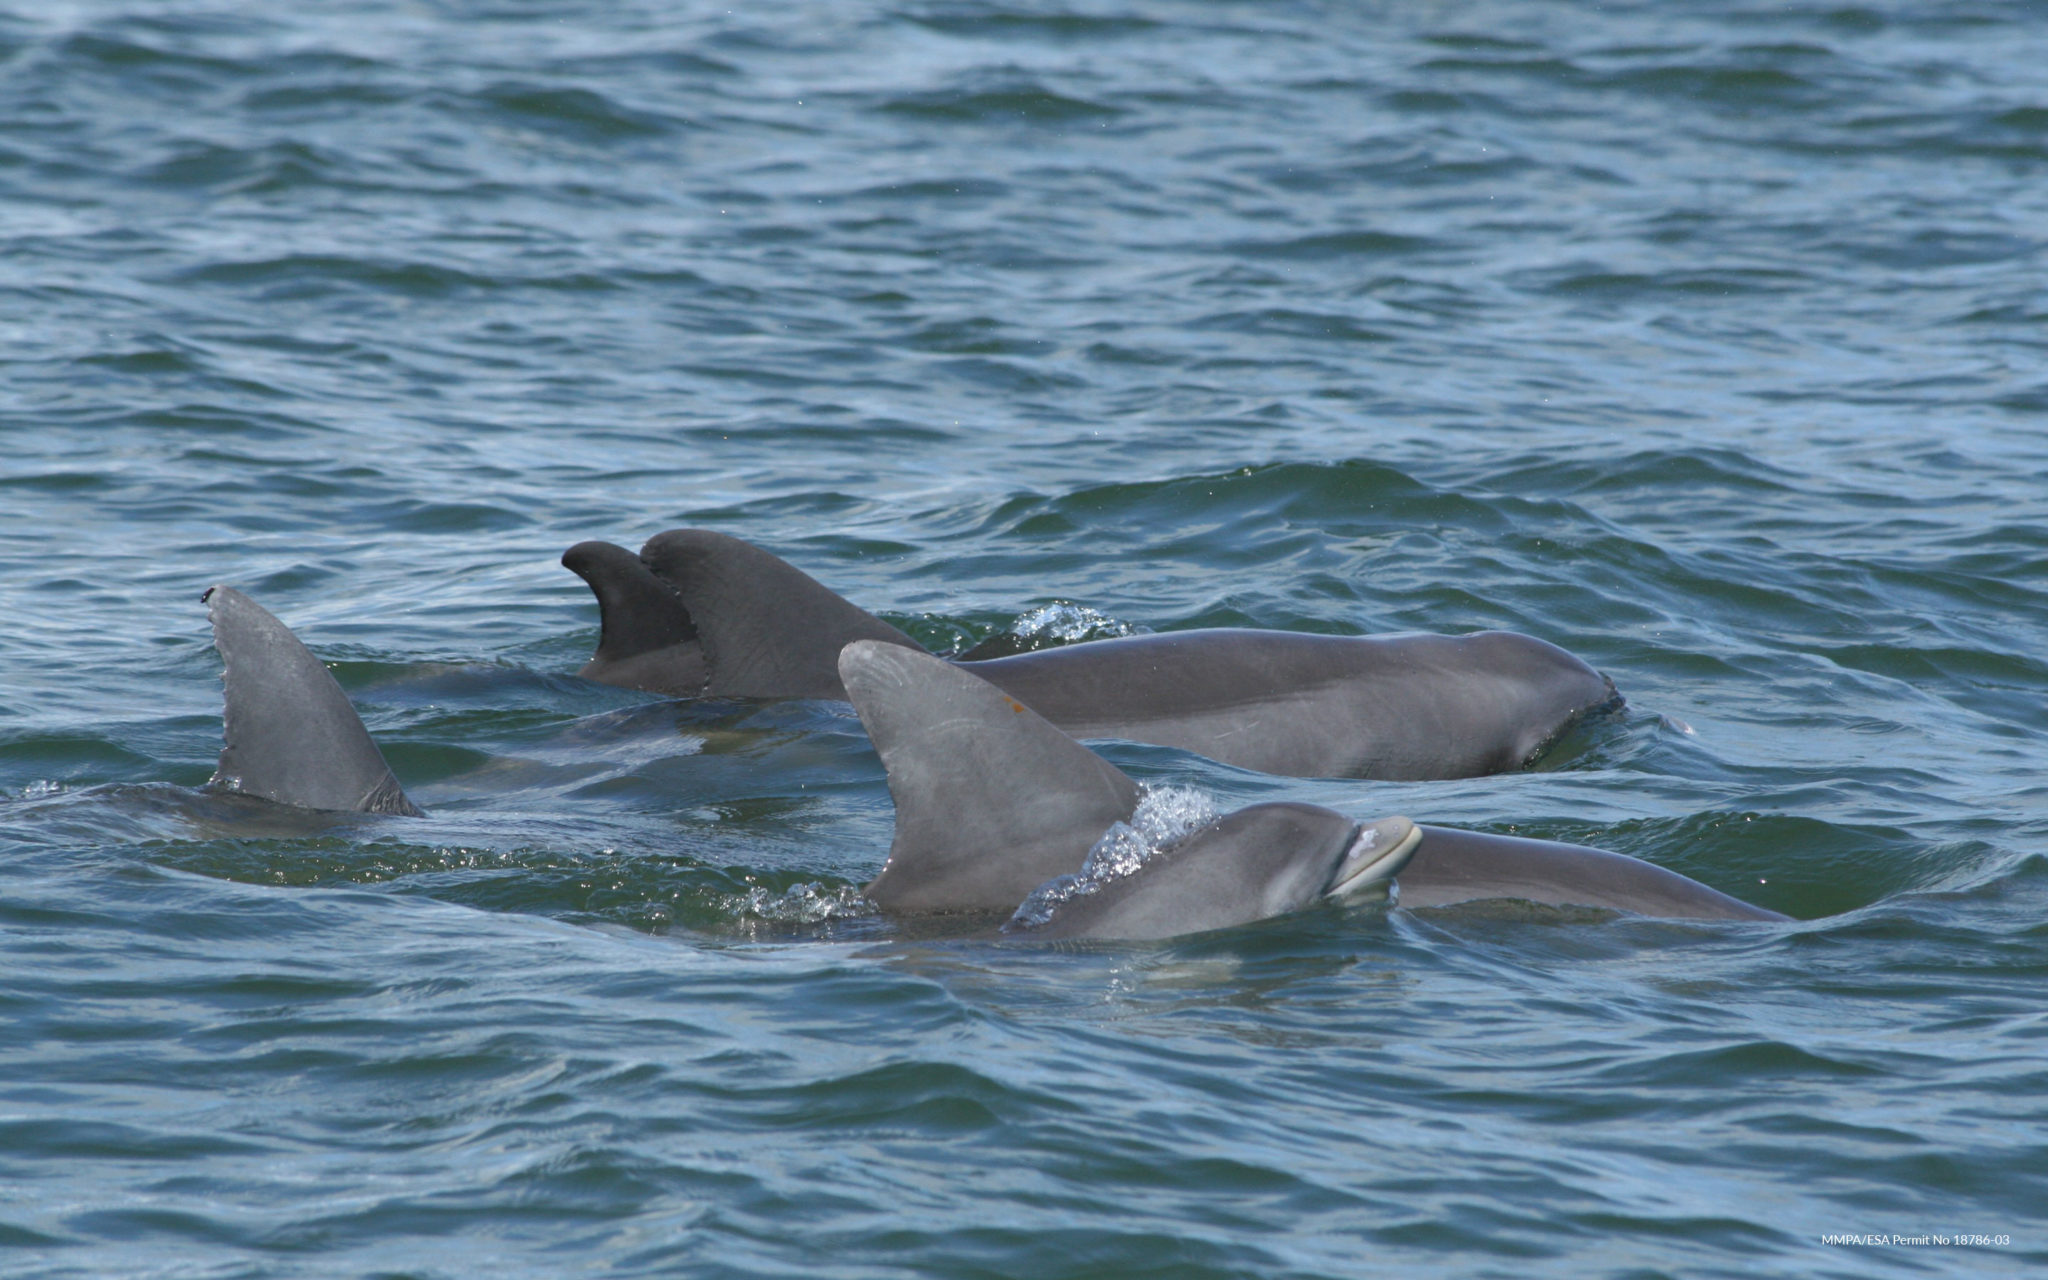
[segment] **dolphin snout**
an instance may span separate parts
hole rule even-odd
[[[1361,825],[1332,874],[1324,896],[1333,897],[1350,896],[1377,886],[1383,887],[1405,866],[1421,842],[1421,829],[1404,816],[1395,816]]]

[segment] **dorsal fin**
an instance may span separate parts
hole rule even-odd
[[[886,866],[866,892],[880,907],[898,911],[1011,910],[1045,880],[1078,871],[1092,846],[1112,824],[1132,816],[1139,791],[1132,779],[1026,707],[978,677],[931,655],[895,644],[865,640],[846,645],[837,665],[845,688],[883,761],[896,811],[896,833]]]
[[[584,580],[599,602],[602,632],[594,655],[578,672],[581,677],[603,683],[682,696],[695,696],[704,693],[705,667],[696,625],[680,597],[631,550],[604,541],[585,541],[566,550],[560,562]]]
[[[841,649],[852,640],[871,639],[919,650],[915,641],[841,597],[773,554],[732,537],[706,530],[684,529],[657,534],[641,551],[647,567],[676,591],[697,627],[709,673],[704,692],[716,696],[845,698],[837,667]]]
[[[224,788],[299,807],[419,816],[421,812],[407,799],[363,723],[329,671],[279,620],[236,589],[218,584],[203,594],[224,666],[224,744],[213,783]]]
[[[697,628],[678,595],[648,569],[640,557],[627,548],[603,541],[585,541],[569,548],[561,557],[561,563],[584,580],[597,599],[601,614],[601,635],[594,659],[615,662],[675,644],[697,639]]]

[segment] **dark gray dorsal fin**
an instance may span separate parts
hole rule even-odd
[[[839,651],[852,640],[871,639],[917,649],[916,641],[844,599],[775,555],[729,536],[705,530],[683,529],[658,534],[643,547],[642,558],[650,570],[678,593],[698,629],[708,669],[705,693],[716,696],[846,698],[838,673]]]
[[[329,671],[278,619],[235,589],[218,584],[203,594],[225,669],[224,743],[214,785],[298,807],[420,816],[420,811],[407,799],[363,723]]]
[[[883,761],[896,811],[896,834],[886,866],[866,892],[880,907],[899,911],[1012,910],[1035,888],[1052,877],[1078,872],[1093,845],[1113,823],[1132,817],[1139,789],[1129,777],[993,685],[929,654],[878,641],[847,644],[837,664],[844,686]]]
[[[577,674],[592,681],[686,697],[705,693],[706,668],[696,626],[680,597],[665,581],[652,573],[637,554],[609,542],[587,541],[567,549],[560,562],[585,581],[599,602],[602,631],[596,652]]]
[[[618,661],[697,638],[697,628],[679,596],[661,579],[655,576],[637,554],[621,546],[601,541],[585,541],[569,548],[561,557],[561,563],[584,580],[598,600],[601,616],[601,634],[594,661]]]

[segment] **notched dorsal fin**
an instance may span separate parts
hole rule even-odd
[[[649,569],[676,591],[697,627],[708,671],[705,693],[716,696],[845,698],[838,671],[839,651],[851,641],[869,639],[921,650],[914,640],[861,609],[771,553],[734,538],[707,530],[683,529],[658,534],[644,546],[641,557]]]
[[[408,800],[360,718],[329,671],[279,620],[236,589],[218,584],[203,594],[224,666],[224,743],[213,784],[296,807],[420,816],[420,811]]]
[[[1053,877],[1079,871],[1090,849],[1111,824],[1131,817],[1139,796],[1133,780],[1013,698],[972,674],[923,652],[889,643],[865,640],[846,645],[837,665],[846,691],[883,760],[896,810],[896,834],[887,863],[866,894],[884,909],[908,911],[1011,910],[1034,888]]]
[[[613,662],[697,639],[697,627],[677,594],[647,568],[641,558],[627,548],[602,541],[585,541],[569,548],[561,557],[561,563],[584,580],[598,601],[601,615],[601,637],[593,661]]]

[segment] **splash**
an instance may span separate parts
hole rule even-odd
[[[1114,823],[1091,849],[1080,872],[1048,880],[1027,897],[1004,927],[1006,932],[1043,926],[1062,905],[1132,874],[1161,853],[1178,844],[1195,831],[1215,821],[1218,813],[1208,794],[1196,788],[1179,786],[1145,787],[1130,821]]]
[[[728,895],[727,908],[743,920],[811,924],[837,919],[873,915],[876,909],[862,895],[858,887],[849,885],[829,887],[819,882],[803,882],[791,886],[780,894],[763,887],[755,887],[743,894]]]
[[[1088,607],[1060,600],[1028,611],[1019,616],[1009,629],[1012,635],[1023,641],[1046,641],[1064,643],[1134,634],[1134,627]]]

